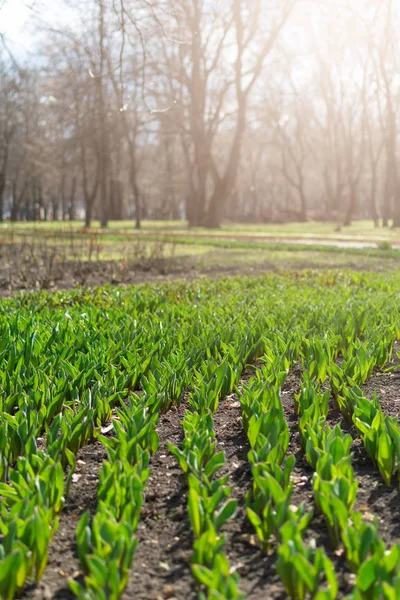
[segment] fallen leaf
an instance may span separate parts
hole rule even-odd
[[[290,477],[290,479],[293,483],[304,486],[308,481],[308,477],[306,476],[299,476],[292,473]]]
[[[229,573],[232,575],[233,574],[244,566],[243,563],[240,562],[235,565],[234,565],[229,569]]]
[[[251,535],[249,540],[249,544],[252,546],[256,546],[257,544],[256,539],[254,535]]]
[[[102,434],[106,434],[111,431],[112,431],[114,427],[113,428],[113,424],[111,424],[106,427],[101,428],[101,432]]]

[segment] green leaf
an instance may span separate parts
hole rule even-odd
[[[388,573],[392,573],[398,568],[400,560],[400,548],[396,543],[391,549],[391,550],[386,552],[384,556],[383,561],[385,568]]]
[[[203,532],[203,518],[200,497],[197,492],[192,486],[189,490],[188,503],[188,507],[189,515],[195,537],[199,537]]]
[[[384,432],[379,436],[378,447],[378,464],[379,470],[387,485],[389,486],[391,482],[391,477],[393,472],[394,466],[394,452],[393,443],[388,433]]]
[[[262,521],[260,517],[251,508],[247,507],[246,512],[248,518],[253,526],[257,529],[261,527],[262,525]]]
[[[213,574],[211,570],[201,565],[192,565],[192,571],[196,580],[202,585],[203,585],[207,588],[213,589],[214,585],[214,579]]]
[[[295,569],[298,576],[305,584],[309,592],[313,592],[316,584],[315,577],[312,566],[302,554],[296,553],[292,558],[292,563]]]
[[[205,467],[205,473],[208,479],[210,479],[224,466],[225,462],[225,456],[223,450],[220,453],[214,454],[212,458],[208,461]]]
[[[215,527],[217,531],[229,520],[235,516],[237,508],[237,501],[232,499],[226,502],[221,508],[216,515],[215,522]]]
[[[360,589],[363,592],[367,592],[376,580],[376,574],[377,558],[374,556],[369,559],[362,564],[358,572],[356,580],[356,587]]]

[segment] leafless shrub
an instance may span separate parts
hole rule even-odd
[[[87,237],[70,234],[65,238],[46,235],[42,233],[18,237],[12,234],[5,240],[0,240],[0,290],[31,289],[49,289],[90,285],[98,283],[128,283],[137,272],[148,272],[165,273],[168,269],[169,261],[174,258],[175,250],[173,244],[162,241],[150,242],[139,240],[125,241],[123,245],[102,240],[100,235],[92,232]]]

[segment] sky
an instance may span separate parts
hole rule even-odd
[[[23,58],[35,53],[38,37],[34,33],[34,27],[33,22],[64,23],[71,19],[71,12],[61,0],[0,0],[0,32],[6,35],[8,46],[14,54]],[[301,53],[309,51],[309,44],[312,28],[319,33],[320,41],[326,49],[330,45],[338,47],[338,41],[335,37],[338,33],[338,27],[333,26],[335,20],[332,11],[333,6],[342,5],[349,0],[326,0],[322,6],[325,6],[328,14],[324,16],[320,6],[313,0],[302,0],[290,21],[296,26],[292,27],[286,27],[281,37],[289,49],[293,48],[294,52]],[[359,0],[352,0],[354,7],[358,4]],[[326,25],[331,21],[331,28]],[[83,4],[85,0],[80,0]]]
[[[56,0],[0,0],[0,32],[6,35],[9,47],[16,53],[23,55],[29,54],[29,50],[34,48],[35,37],[33,34],[33,28],[32,21],[39,18],[40,20],[48,22],[65,22],[68,11],[63,3]],[[63,10],[59,9],[63,6]]]
[[[27,30],[26,23],[30,15],[31,11],[22,0],[7,0],[5,4],[0,10],[0,30],[7,38],[9,44],[22,50],[28,48],[30,41]]]
[[[5,4],[0,10],[0,30],[7,38],[7,43],[14,52],[22,54],[26,54],[34,46],[34,37],[32,27],[32,19],[39,18],[48,21],[56,20],[59,13],[60,4],[55,0],[5,0]]]

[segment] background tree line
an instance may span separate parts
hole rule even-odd
[[[33,54],[16,58],[4,43],[0,53],[0,219],[21,220],[54,219],[72,220],[83,215],[87,227],[97,217],[105,227],[110,219],[133,218],[139,228],[142,218],[187,219],[190,225],[218,226],[223,219],[264,222],[317,219],[337,221],[339,229],[357,218],[369,218],[377,224],[400,226],[400,203],[397,168],[399,139],[400,59],[397,37],[400,9],[393,1],[358,0],[350,5],[308,0],[111,0],[63,1],[70,17],[63,26],[36,17],[37,42]]]

